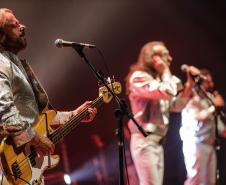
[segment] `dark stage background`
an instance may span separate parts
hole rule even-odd
[[[172,1],[168,0],[66,0],[0,0],[0,7],[6,7],[13,10],[21,22],[27,26],[28,48],[21,53],[21,57],[28,59],[48,94],[53,106],[59,110],[71,110],[86,100],[94,100],[98,95],[97,81],[91,71],[74,50],[70,48],[59,49],[54,46],[54,42],[58,37],[70,41],[94,43],[99,47],[104,55],[110,69],[111,74],[115,76],[116,80],[121,82],[124,90],[120,97],[126,99],[124,81],[129,66],[136,61],[140,49],[147,41],[160,40],[165,42],[173,57],[172,72],[184,80],[186,76],[179,70],[182,64],[194,65],[200,68],[205,67],[210,68],[216,81],[216,87],[226,99],[225,71],[226,45],[226,0],[194,0],[186,1],[176,0]],[[118,159],[116,130],[117,124],[114,114],[117,105],[114,101],[101,107],[95,121],[91,124],[82,124],[73,131],[70,135],[65,138],[64,143],[58,145],[55,152],[60,154],[62,159],[58,167],[46,173],[47,180],[45,185],[57,185],[64,184],[61,175],[68,167],[79,185],[113,185],[118,184]],[[185,173],[181,148],[181,142],[178,135],[178,131],[180,124],[180,115],[173,113],[167,140],[165,144],[166,162],[165,185],[182,185],[185,178]],[[106,74],[102,58],[95,49],[86,49],[85,52],[95,68]],[[225,175],[225,141],[222,141],[222,149],[220,162],[223,170],[221,185],[226,184]],[[129,172],[134,178],[130,157],[127,149]],[[67,163],[67,158],[63,157],[63,151],[66,151],[69,163]],[[137,185],[135,177],[130,183]],[[128,144],[129,135],[126,133]],[[125,128],[127,121],[125,118]]]

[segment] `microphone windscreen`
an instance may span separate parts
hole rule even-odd
[[[56,46],[61,48],[62,46],[63,40],[61,39],[57,39],[56,38],[55,43]]]
[[[188,65],[186,64],[182,64],[181,67],[181,71],[186,72],[188,69]]]

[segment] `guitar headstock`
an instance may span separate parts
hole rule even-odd
[[[113,96],[109,93],[108,89],[104,86],[103,86],[99,88],[99,96],[102,96],[103,97],[103,101],[106,103],[109,103],[111,101],[112,97]],[[116,94],[120,94],[122,92],[122,88],[120,83],[118,82],[114,82],[109,84],[108,83],[108,87]]]

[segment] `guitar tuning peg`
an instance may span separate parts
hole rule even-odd
[[[115,82],[115,78],[113,74],[112,81],[113,82]]]
[[[107,77],[107,80],[106,80],[108,84],[112,83],[112,81],[110,77]]]

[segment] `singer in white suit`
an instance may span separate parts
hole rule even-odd
[[[140,52],[137,63],[131,66],[130,71],[127,77],[127,91],[133,113],[138,122],[149,135],[146,137],[143,136],[132,122],[129,122],[129,127],[131,134],[131,140],[130,147],[132,156],[139,179],[139,185],[162,185],[163,181],[164,163],[162,142],[166,134],[169,121],[169,112],[174,111],[180,112],[188,100],[193,86],[193,82],[188,70],[188,75],[188,79],[184,88],[179,94],[178,91],[182,89],[182,83],[178,78],[171,74],[170,67],[172,60],[168,50],[163,42],[156,41],[148,43],[143,46]]]

